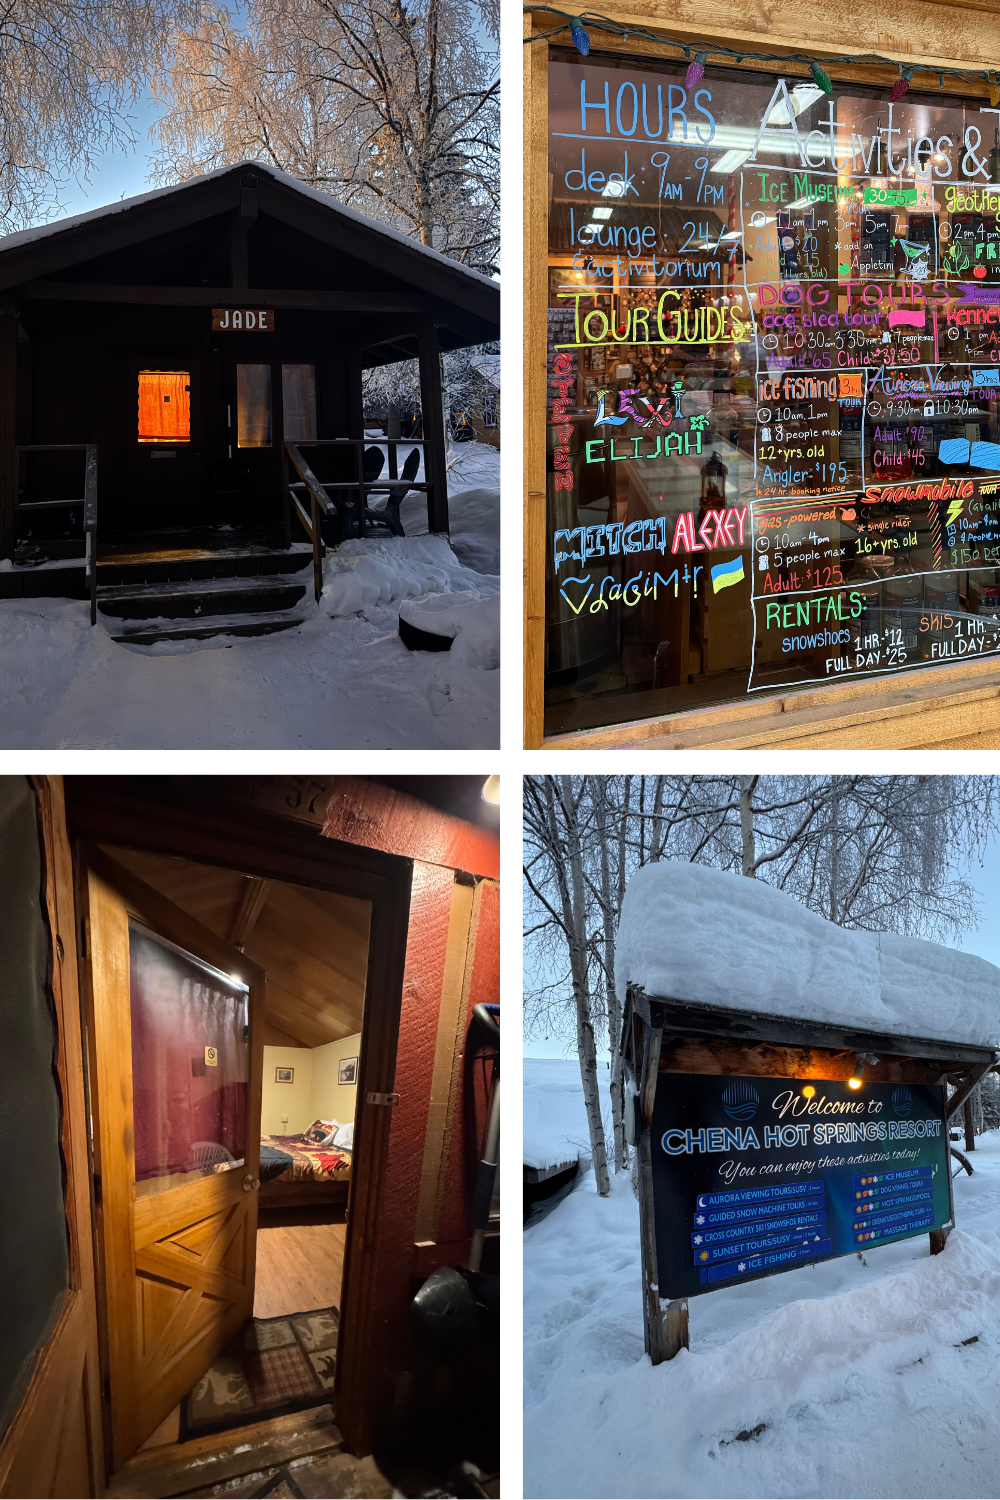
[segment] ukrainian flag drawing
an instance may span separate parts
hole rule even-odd
[[[722,589],[740,582],[744,580],[744,571],[742,554],[732,560],[712,567],[711,572],[713,591],[718,592]]]

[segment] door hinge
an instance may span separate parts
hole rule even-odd
[[[366,1096],[366,1101],[368,1104],[388,1106],[392,1107],[398,1105],[400,1101],[400,1095],[397,1093],[387,1093],[369,1092]]]

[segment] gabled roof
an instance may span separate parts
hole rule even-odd
[[[37,278],[57,276],[70,268],[240,207],[241,178],[250,173],[258,180],[260,212],[339,249],[373,269],[499,325],[499,283],[404,234],[367,217],[330,196],[260,162],[246,160],[182,182],[102,206],[83,213],[0,237],[0,291]]]

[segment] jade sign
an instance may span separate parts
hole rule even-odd
[[[864,1082],[855,1090],[844,1080],[798,1079],[660,1074],[652,1122],[654,1212],[660,1297],[688,1297],[926,1232],[952,1222],[948,1137],[943,1086]]]

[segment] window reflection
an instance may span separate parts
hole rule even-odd
[[[282,365],[282,401],[284,438],[289,441],[314,440],[317,436],[316,403],[316,373],[314,364]]]
[[[267,364],[237,364],[237,415],[239,448],[265,448],[272,446],[272,414],[271,367]]]

